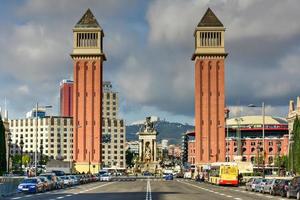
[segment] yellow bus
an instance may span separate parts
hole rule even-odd
[[[209,174],[208,182],[218,185],[228,185],[237,186],[238,184],[238,176],[239,172],[238,167],[235,163],[212,163],[210,167]]]

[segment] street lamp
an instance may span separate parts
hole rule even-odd
[[[277,141],[277,150],[278,156],[277,154],[278,158],[278,161],[277,159],[278,165],[278,177],[280,174],[280,167],[281,163],[280,152],[279,150],[281,150],[281,142],[279,141]]]
[[[44,141],[40,140],[40,165],[42,165],[43,161],[43,142]]]
[[[21,155],[21,172],[23,172],[23,166],[22,168],[23,164],[23,148],[24,146],[23,135],[21,135],[20,140],[20,145],[19,143],[20,147],[21,153],[20,151]]]
[[[9,132],[8,135],[8,158],[7,171],[9,175],[10,173],[10,155],[11,157],[10,153],[11,154],[10,150],[11,152],[11,145],[12,141],[11,136],[11,132]]]
[[[35,142],[35,157],[34,161],[35,165],[35,176],[37,176],[37,148],[38,150],[37,146],[39,145],[37,145],[38,141],[38,112],[39,108],[45,108],[45,109],[49,108],[53,108],[52,107],[51,105],[43,106],[38,107],[40,106],[39,105],[37,101],[36,106],[35,115],[36,121]]]
[[[264,158],[265,160],[264,156],[265,158],[265,104],[263,101],[261,106],[257,106],[253,104],[249,104],[248,107],[253,107],[253,108],[257,107],[261,107],[262,109],[262,134],[263,150],[263,179],[265,176],[265,163]]]

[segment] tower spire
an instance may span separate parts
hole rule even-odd
[[[208,8],[206,12],[200,21],[198,25],[198,27],[223,27],[223,24],[221,22],[210,8]]]

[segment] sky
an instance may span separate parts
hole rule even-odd
[[[10,118],[24,117],[26,112],[33,108],[36,102],[42,105],[52,105],[51,114],[59,114],[59,81],[72,78],[72,68],[73,64],[70,54],[72,50],[72,29],[87,9],[91,9],[104,31],[104,51],[108,60],[104,63],[104,80],[111,81],[115,90],[119,92],[120,106],[120,116],[128,123],[142,119],[147,116],[154,115],[166,120],[194,124],[194,64],[191,59],[194,49],[193,31],[209,6],[226,27],[225,40],[225,49],[229,54],[226,60],[225,72],[226,92],[226,103],[233,117],[240,108],[243,115],[260,114],[260,108],[247,108],[248,104],[260,105],[264,101],[266,105],[266,114],[287,117],[289,99],[295,99],[300,93],[299,79],[300,75],[300,22],[300,0],[147,0],[10,0],[1,0],[0,13],[0,106],[4,107],[5,97]]]

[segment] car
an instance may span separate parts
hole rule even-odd
[[[45,174],[40,174],[40,176],[46,177],[50,182],[51,189],[56,189],[56,184],[57,186],[56,181],[57,183],[56,175],[53,173],[43,173]]]
[[[289,184],[287,188],[287,191],[286,196],[287,198],[296,197],[297,200],[300,200],[300,176],[296,176],[298,177],[294,177]]]
[[[263,193],[267,193],[271,195],[272,195],[273,189],[273,187],[274,185],[279,183],[280,179],[267,179],[265,184],[262,186],[261,191]]]
[[[267,183],[267,179],[263,179],[265,178],[261,179],[261,180],[257,185],[256,183],[255,190],[257,192],[263,193],[263,189],[266,183]]]
[[[52,170],[52,174],[53,173],[57,176],[65,176],[65,172],[60,170]]]
[[[108,174],[104,174],[100,176],[100,181],[111,181],[112,177]]]
[[[152,175],[149,171],[145,171],[144,173],[143,171],[143,176],[152,176]]]
[[[33,178],[25,178],[18,186],[17,190],[21,192],[35,193],[39,192],[43,192],[44,190],[44,184],[41,180],[41,179],[35,177]]]
[[[251,191],[257,191],[257,190],[259,187],[258,186],[262,180],[262,178],[257,178],[252,182],[251,187]]]
[[[173,174],[167,174],[164,179],[167,181],[168,180],[173,180]]]
[[[278,185],[274,185],[273,190],[273,195],[279,195],[283,197],[286,197],[287,190],[289,185],[290,180],[280,180],[279,184]]]
[[[69,176],[61,176],[61,178],[64,182],[64,187],[68,187],[72,186],[72,181]]]
[[[253,191],[252,186],[252,185],[256,179],[255,178],[251,178],[246,182],[245,186],[245,190],[248,191]]]
[[[185,175],[181,172],[180,172],[176,174],[176,178],[183,178],[184,176]]]
[[[64,187],[64,181],[59,175],[57,178],[57,182],[56,185],[57,183],[56,188],[59,189],[63,189]]]
[[[78,178],[74,175],[69,175],[69,176],[72,181],[73,186],[74,185],[78,185],[80,182]]]
[[[40,176],[41,177],[37,177],[43,182],[44,186],[44,191],[49,191],[53,188],[51,188],[51,183],[46,177]]]

